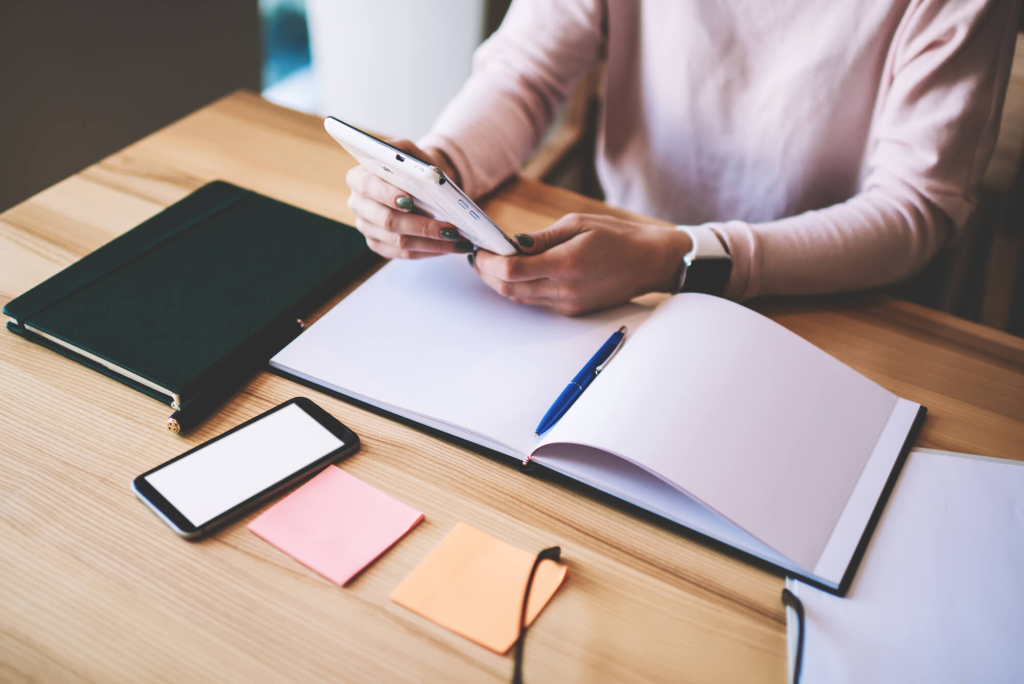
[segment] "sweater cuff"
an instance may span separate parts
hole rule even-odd
[[[760,256],[755,235],[750,225],[741,221],[728,221],[730,222],[704,224],[717,232],[725,241],[732,260],[732,270],[730,278],[722,297],[736,301],[741,301],[755,297],[760,277]]]

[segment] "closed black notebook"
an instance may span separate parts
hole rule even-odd
[[[218,180],[203,187],[9,303],[2,311],[11,318],[7,328],[176,407],[197,394],[240,355],[248,353],[276,330],[307,313],[376,260],[359,232],[352,227]]]

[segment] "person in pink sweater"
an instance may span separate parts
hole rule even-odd
[[[514,237],[525,254],[506,258],[482,251],[469,257],[480,277],[498,292],[520,302],[572,314],[613,306],[650,291],[678,292],[683,261],[697,235],[715,235],[732,260],[731,272],[714,293],[740,301],[759,296],[825,293],[881,286],[911,276],[959,236],[976,204],[975,192],[994,148],[1018,26],[1019,0],[714,0],[515,0],[499,30],[476,51],[471,76],[418,146],[402,140],[402,148],[439,166],[472,197],[487,193],[518,170],[549,129],[558,108],[584,74],[603,60],[606,66],[596,157],[599,177],[610,204],[679,224],[675,230],[596,215],[568,215],[543,231]],[[451,226],[408,212],[413,203],[397,189],[357,167],[348,176],[356,225],[374,250],[386,257],[417,258],[472,249]]]

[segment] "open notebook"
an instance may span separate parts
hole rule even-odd
[[[698,294],[676,295],[654,308],[634,303],[586,317],[568,318],[508,301],[489,290],[460,256],[388,264],[271,360],[276,370],[516,458],[530,456],[538,463],[832,589],[841,590],[855,552],[923,407],[902,400],[769,319],[727,300]],[[631,331],[622,349],[554,428],[538,439],[533,430],[554,399],[602,343],[622,324]]]

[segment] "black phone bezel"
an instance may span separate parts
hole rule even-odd
[[[359,436],[307,397],[295,397],[145,472],[134,479],[133,488],[138,495],[182,536],[191,540],[200,538],[286,489],[310,477],[329,465],[348,457],[360,448]],[[146,480],[147,476],[248,426],[292,404],[296,404],[311,417],[343,442],[343,446],[327,454],[200,526],[195,526]]]

